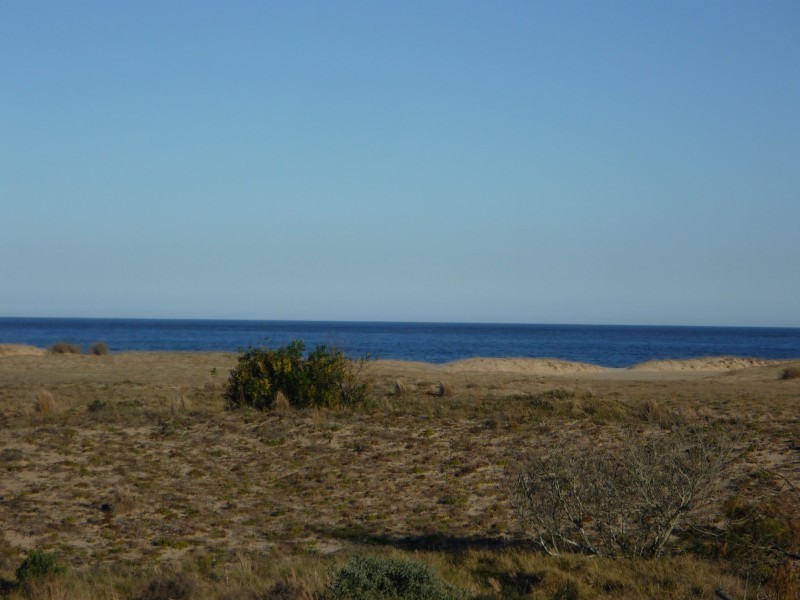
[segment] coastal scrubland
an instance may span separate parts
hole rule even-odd
[[[347,408],[229,409],[225,400],[226,383],[236,354],[139,352],[85,355],[0,346],[0,594],[12,598],[343,598],[364,569],[428,581],[416,597],[517,598],[798,598],[800,543],[800,382],[800,363],[721,358],[650,363],[629,369],[612,369],[545,359],[472,359],[444,365],[390,361],[371,361],[362,375],[370,390],[365,404]],[[564,468],[622,447],[621,442],[692,435],[711,430],[727,452],[724,466],[696,495],[704,497],[677,523],[662,551],[637,556],[625,551],[601,551],[604,546],[557,549],[541,543],[541,531],[521,520],[515,485],[539,457],[581,456]],[[595,515],[586,517],[578,529],[592,530]],[[567,473],[577,482],[582,472]]]

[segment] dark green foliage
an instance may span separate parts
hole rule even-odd
[[[54,576],[64,572],[66,568],[59,562],[57,554],[38,551],[34,550],[24,559],[17,569],[15,573],[16,578],[19,583],[24,583],[38,578]]]
[[[442,581],[426,566],[412,561],[399,559],[387,559],[372,557],[354,557],[336,574],[329,595],[332,600],[448,600],[462,597],[456,589]]]
[[[279,391],[283,393],[293,407],[332,407],[357,405],[367,401],[368,386],[358,381],[358,373],[365,360],[351,361],[342,352],[319,345],[304,358],[305,345],[297,339],[286,346],[273,350],[266,347],[251,348],[241,353],[236,367],[230,372],[225,397],[229,407],[237,409],[247,405],[260,410],[270,409]]]
[[[82,349],[77,345],[68,343],[64,341],[58,341],[49,348],[50,352],[56,354],[80,354]]]

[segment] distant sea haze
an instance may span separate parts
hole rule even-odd
[[[24,344],[45,347],[61,340],[87,347],[100,339],[107,343],[111,351],[233,351],[250,346],[266,344],[274,348],[296,339],[304,340],[308,349],[320,343],[336,347],[354,356],[367,355],[374,358],[408,360],[441,363],[472,357],[517,357],[550,358],[591,363],[609,367],[626,367],[649,360],[678,359],[726,355],[780,360],[800,358],[800,328],[691,327],[649,326],[482,324],[366,322],[185,320],[22,318],[0,318],[0,343]]]

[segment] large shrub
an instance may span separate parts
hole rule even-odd
[[[456,589],[442,581],[437,575],[426,566],[409,560],[371,557],[353,557],[335,576],[328,596],[333,600],[453,600],[461,596]]]
[[[251,348],[241,353],[235,368],[230,371],[225,397],[230,408],[250,406],[260,410],[266,410],[272,407],[278,393],[282,393],[293,407],[327,407],[350,406],[362,403],[367,399],[368,385],[359,380],[359,375],[366,359],[351,360],[340,351],[319,345],[306,356],[304,342],[296,340],[286,346],[273,350],[265,346]]]
[[[696,526],[727,481],[728,468],[737,455],[738,436],[732,432],[702,424],[668,432],[657,430],[627,432],[620,441],[603,445],[589,444],[583,439],[571,439],[552,449],[533,448],[522,459],[511,489],[512,502],[525,532],[546,552],[557,555],[567,551],[609,556],[654,557],[662,555],[674,537],[675,532],[685,526]]]

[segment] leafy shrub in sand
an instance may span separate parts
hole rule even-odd
[[[367,359],[351,360],[341,352],[319,345],[305,357],[305,344],[297,339],[286,346],[273,350],[266,347],[254,347],[240,353],[236,367],[230,371],[225,397],[230,408],[252,407],[261,410],[271,409],[279,395],[285,396],[292,408],[352,406],[364,403],[368,396],[368,385],[360,381],[359,374]]]
[[[332,600],[448,600],[462,597],[456,589],[442,581],[427,566],[408,560],[371,557],[353,557],[335,576],[328,597]]]

